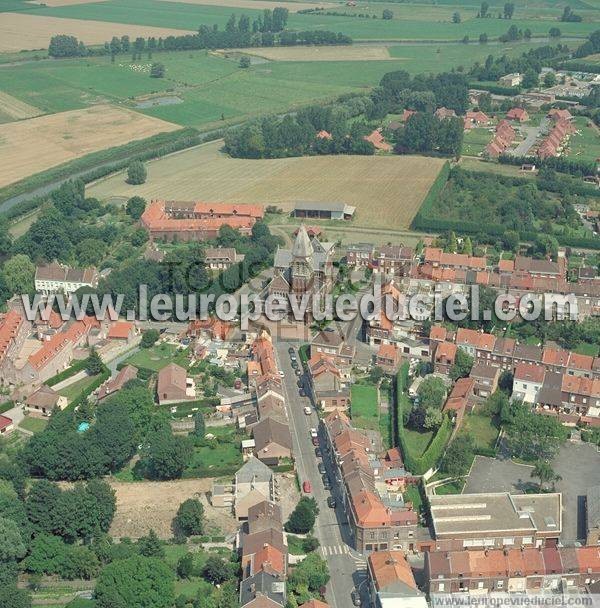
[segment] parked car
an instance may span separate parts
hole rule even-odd
[[[301,397],[305,397],[306,395],[306,394],[303,388],[300,388],[299,391],[299,396]]]
[[[331,496],[330,495],[327,499],[327,505],[331,508],[335,508],[337,503],[335,498]]]
[[[307,494],[310,494],[312,491],[312,487],[310,481],[304,481],[303,484],[303,492]]]
[[[289,347],[288,350],[288,352],[290,355],[295,353],[295,351],[293,347]]]
[[[329,480],[326,475],[325,475],[323,479],[323,486],[325,490],[329,490],[331,489],[331,485]]]
[[[304,409],[304,413],[307,415],[311,415],[312,411],[310,407],[309,406],[305,406]]]
[[[312,443],[314,446],[318,446],[319,445],[319,441],[318,437],[312,437]]]
[[[296,360],[292,360],[291,365],[293,369],[298,369],[298,362]]]
[[[283,370],[279,370],[279,374],[281,378],[282,376],[282,379],[285,375],[285,372],[284,374]]]
[[[316,448],[315,449],[315,455],[317,458],[321,458],[322,457],[322,453],[320,448],[318,447]]]
[[[301,376],[302,374],[302,370],[298,369],[297,370],[296,368],[295,373],[297,376]]]
[[[298,389],[299,388],[303,388],[303,384],[304,384],[302,379],[299,379],[297,382]]]
[[[319,473],[324,474],[326,473],[326,469],[324,463],[322,462],[321,461],[318,465],[318,467]]]
[[[354,606],[360,606],[361,604],[361,600],[360,595],[356,589],[353,589],[351,593],[352,602]]]
[[[292,353],[290,357],[290,358],[292,362],[296,362],[297,361],[297,357],[296,357],[295,353]]]

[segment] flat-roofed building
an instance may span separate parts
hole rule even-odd
[[[435,541],[437,550],[449,550],[515,547],[539,547],[558,541],[562,530],[562,499],[559,493],[515,495],[505,492],[501,493],[466,494],[458,495],[434,495],[430,497],[430,510]]]

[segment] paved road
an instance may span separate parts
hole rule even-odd
[[[526,156],[531,148],[542,133],[547,131],[547,127],[549,120],[546,116],[540,120],[540,125],[536,126],[524,125],[520,125],[520,129],[522,133],[525,133],[525,139],[517,145],[515,149],[509,152],[514,156]]]
[[[349,527],[342,509],[338,506],[336,510],[329,508],[326,501],[330,493],[324,489],[321,475],[318,470],[318,461],[310,436],[310,428],[318,428],[319,419],[315,411],[309,416],[304,413],[303,408],[311,404],[309,398],[299,396],[298,379],[291,365],[288,349],[291,344],[281,341],[275,345],[279,367],[284,373],[284,388],[297,472],[301,483],[307,480],[312,484],[312,495],[316,500],[320,510],[314,532],[321,545],[318,552],[327,560],[332,579],[327,587],[327,600],[332,608],[345,608],[352,605],[350,594],[353,587],[360,587],[361,591],[366,592],[366,561],[349,546]],[[366,606],[366,594],[362,604]],[[328,471],[333,470],[328,465]],[[330,479],[334,479],[330,472]]]

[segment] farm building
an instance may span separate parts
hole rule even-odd
[[[140,219],[141,225],[149,231],[151,240],[162,238],[170,241],[175,240],[189,241],[215,238],[223,224],[239,230],[243,234],[250,234],[253,224],[264,216],[264,211],[261,205],[169,201],[154,200],[147,208]]]
[[[292,216],[300,218],[330,219],[339,220],[349,220],[353,218],[356,208],[344,203],[332,202],[299,202],[295,203]]]

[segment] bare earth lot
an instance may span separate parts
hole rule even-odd
[[[240,52],[278,61],[355,61],[378,60],[398,60],[398,58],[391,57],[386,46],[358,46],[318,46],[278,47],[254,49],[239,49]]]
[[[327,156],[261,160],[232,159],[219,151],[223,141],[218,141],[148,163],[148,181],[140,186],[126,185],[123,172],[88,187],[87,195],[105,199],[138,195],[148,199],[163,198],[167,199],[242,202],[277,206],[289,212],[297,201],[343,202],[358,208],[350,226],[391,229],[407,228],[443,164],[444,160],[414,156]]]
[[[262,10],[267,9],[271,10],[275,7],[287,8],[291,14],[300,11],[298,10],[313,9],[319,7],[335,7],[336,5],[332,3],[322,2],[317,3],[305,2],[288,2],[284,1],[275,3],[270,0],[164,0],[162,1],[180,2],[210,6],[219,6],[246,9]],[[78,0],[81,2],[94,1],[92,0]],[[71,0],[53,0],[68,2]]]
[[[9,119],[18,120],[39,116],[42,112],[37,108],[22,101],[4,92],[0,91],[0,114],[6,115]]]
[[[205,493],[211,490],[212,479],[195,479],[167,482],[118,482],[112,481],[111,485],[116,492],[117,510],[109,533],[116,538],[128,537],[137,538],[145,535],[152,527],[160,538],[168,538],[172,537],[171,524],[180,504],[188,498],[197,498],[203,503],[208,526],[218,526],[226,536],[237,529],[235,520],[223,509],[214,509],[205,498]]]
[[[180,126],[124,109],[108,105],[99,105],[85,109],[59,113],[17,122],[0,125],[0,162],[2,169],[0,176],[0,187],[13,183],[28,176],[92,152],[146,138],[158,133],[178,130]]]
[[[86,44],[101,44],[115,36],[129,35],[131,39],[138,37],[165,37],[169,35],[182,35],[186,30],[114,23],[98,21],[61,18],[55,17],[14,13],[3,13],[0,22],[0,52],[11,52],[47,48],[51,37],[57,33],[75,36]]]

